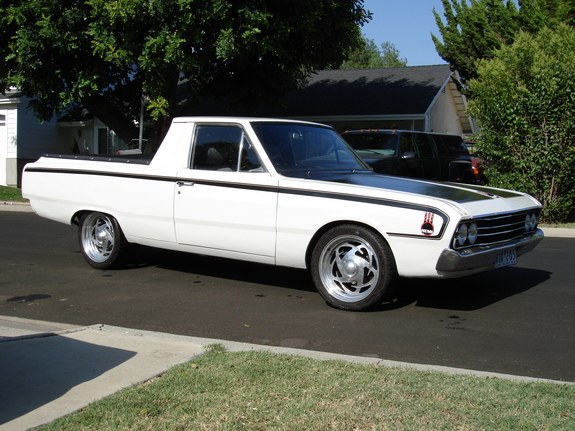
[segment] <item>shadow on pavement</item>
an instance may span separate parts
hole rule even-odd
[[[30,412],[59,398],[76,386],[94,379],[133,357],[135,352],[88,343],[53,334],[24,338],[0,340],[0,424],[3,424]]]
[[[525,292],[542,283],[550,278],[550,272],[540,270],[516,267],[510,267],[489,271],[481,274],[455,279],[440,280],[436,279],[401,279],[396,297],[393,301],[381,305],[375,310],[380,311],[400,308],[410,305],[433,308],[466,311],[478,310],[505,299]]]
[[[250,262],[181,252],[157,249],[148,247],[136,246],[131,251],[129,259],[122,269],[127,270],[152,266],[179,272],[237,281],[268,285],[303,291],[315,291],[311,277],[306,270],[269,265]]]
[[[507,267],[489,271],[476,275],[453,279],[399,279],[396,296],[392,301],[383,304],[371,311],[383,311],[400,308],[410,305],[422,307],[468,311],[480,309],[507,298],[524,292],[550,279],[551,272],[523,267]],[[311,278],[306,270],[301,270],[226,259],[168,251],[142,247],[137,247],[130,260],[141,264],[128,263],[124,269],[133,269],[139,266],[155,266],[175,271],[279,287],[310,292],[315,291]]]

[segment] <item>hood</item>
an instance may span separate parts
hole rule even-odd
[[[440,199],[448,200],[459,203],[465,203],[503,198],[509,198],[523,196],[522,193],[511,191],[480,186],[456,183],[450,183],[426,181],[414,179],[390,176],[365,173],[338,175],[331,178],[321,178],[324,180],[347,184],[371,187],[406,193],[417,194]]]

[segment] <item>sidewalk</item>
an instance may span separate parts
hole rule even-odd
[[[391,361],[370,357],[360,357],[296,349],[257,345],[128,329],[99,324],[84,327],[0,316],[0,431],[22,431],[44,424],[71,413],[99,399],[112,394],[122,389],[154,378],[174,366],[202,354],[208,345],[221,344],[229,351],[263,350],[309,357],[322,360],[341,360],[373,365],[423,370],[432,370],[452,374],[492,377],[524,382],[547,382],[565,384],[575,384],[571,383],[437,366],[432,366]]]
[[[176,337],[98,325],[83,327],[5,317],[0,316],[0,430],[21,431],[47,423],[77,410],[96,400],[112,394],[123,388],[151,379],[173,366],[191,359],[205,351],[203,346],[190,340],[183,340]]]

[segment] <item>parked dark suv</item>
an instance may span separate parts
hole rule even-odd
[[[356,151],[376,172],[391,175],[418,178],[441,181],[449,181],[471,183],[480,183],[479,178],[474,175],[471,158],[462,138],[456,135],[420,132],[402,130],[372,129],[368,130],[357,130],[347,131],[342,134],[344,138]]]

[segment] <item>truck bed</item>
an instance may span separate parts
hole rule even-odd
[[[117,155],[88,155],[66,154],[44,154],[43,157],[50,158],[64,159],[73,160],[96,161],[104,162],[123,163],[136,164],[149,165],[152,159],[152,155],[133,155],[127,156]]]

